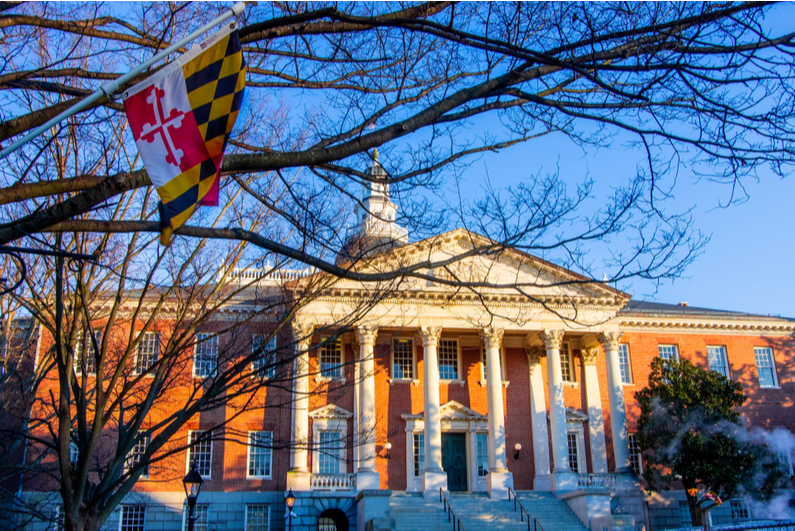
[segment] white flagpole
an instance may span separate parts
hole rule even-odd
[[[118,78],[105,83],[96,91],[89,96],[32,131],[10,146],[0,151],[0,159],[5,158],[31,140],[66,118],[81,111],[104,96],[109,96],[115,92],[125,83],[152,65],[210,29],[216,25],[232,16],[244,13],[245,6],[243,2],[237,2],[227,12],[175,43],[145,62]]]

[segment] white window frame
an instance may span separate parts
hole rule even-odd
[[[419,381],[417,370],[416,342],[413,337],[394,337],[391,343],[390,366],[390,372],[391,380],[397,382],[412,382]],[[411,354],[412,374],[410,378],[403,377],[399,378],[395,376],[395,342],[399,341],[411,341]]]
[[[65,513],[63,504],[56,505],[56,509],[54,517],[55,531],[64,531],[65,527]]]
[[[628,447],[630,462],[632,468],[633,459],[637,456],[637,461],[638,467],[637,474],[640,475],[643,473],[643,461],[641,451],[638,445],[635,433],[628,433]],[[633,448],[636,450],[633,453]]]
[[[730,380],[732,379],[728,359],[727,349],[725,345],[706,345],[709,370],[717,372],[723,375]],[[722,357],[723,367],[721,368],[725,370],[725,374],[717,369],[717,367],[713,367],[712,360],[710,354],[712,349],[714,352],[714,349],[718,349],[719,352]]]
[[[621,384],[627,386],[634,385],[634,378],[632,370],[631,353],[629,343],[620,343],[618,351],[619,364],[619,368],[621,376]],[[625,351],[627,364],[622,363],[622,347]],[[621,367],[626,367],[628,381],[625,381],[623,371],[621,371]]]
[[[147,434],[147,435],[138,441],[132,448],[125,458],[124,469],[124,474],[128,473],[131,468],[139,463],[142,454],[145,453],[151,441],[151,436]],[[142,479],[149,479],[150,464],[147,464],[145,469],[139,478]],[[143,441],[143,451],[138,451],[139,446]]]
[[[210,446],[209,453],[209,473],[204,474],[199,471],[203,479],[207,480],[211,479],[213,456],[213,442],[211,434],[208,440],[204,442],[209,442]],[[186,475],[190,470],[193,461],[195,446],[189,446],[187,450],[186,469]],[[194,433],[211,433],[207,430],[189,430],[188,437],[188,444],[192,445],[192,438]]]
[[[576,429],[568,428],[566,432],[567,449],[567,453],[566,457],[567,461],[567,465],[570,465],[569,460],[569,445],[568,447],[569,436],[572,435],[575,437],[575,446],[578,469],[576,473],[578,474],[582,474],[587,472],[585,464],[584,453],[584,440],[583,431],[580,429]],[[573,469],[571,472],[574,473]]]
[[[316,378],[320,381],[336,381],[345,382],[345,347],[341,336],[337,337],[334,341],[339,346],[340,358],[339,366],[335,368],[336,372],[332,374],[328,369],[324,372],[323,365],[323,352],[326,347],[332,344],[331,338],[323,338],[318,348],[318,362],[319,376]]]
[[[476,432],[475,437],[475,446],[474,450],[475,456],[475,462],[476,468],[475,473],[478,478],[483,478],[487,477],[489,470],[488,432]],[[486,460],[485,465],[485,474],[480,475],[480,466],[479,466],[481,454],[479,440],[485,435],[485,456]]]
[[[142,529],[145,529],[146,521],[146,505],[138,504],[122,504],[120,509],[119,518],[119,531],[125,531],[124,522],[124,514],[128,508],[142,509],[143,514],[143,520]]]
[[[261,347],[266,336],[262,334],[252,334],[252,354],[259,354],[258,358],[253,360],[251,366],[252,376],[264,379],[270,379],[274,377],[276,368],[274,364],[275,360],[277,345],[277,340],[275,335],[271,337],[263,347]],[[266,371],[257,366],[258,361],[267,363],[271,361],[271,365]],[[272,361],[266,358],[266,353],[273,357]]]
[[[485,386],[487,383],[487,368],[486,349],[483,341],[481,341],[480,352],[481,378],[480,382],[481,386]],[[506,374],[506,356],[504,340],[500,347],[500,367],[503,384],[507,382]]]
[[[133,375],[140,375],[146,373],[153,365],[159,361],[160,348],[161,344],[160,332],[146,331],[148,332],[143,332],[136,349],[136,353],[134,361]],[[156,342],[154,356],[149,365],[141,371],[138,364],[139,359],[141,352],[141,348],[144,344],[145,338],[150,336],[150,334],[154,336]],[[146,375],[154,378],[154,374],[150,373]]]
[[[268,457],[268,473],[263,475],[251,474],[252,462],[252,449],[255,447],[252,439],[256,434],[268,434],[264,437],[269,438],[271,446],[273,441],[273,432],[269,430],[256,430],[248,432],[247,457],[246,475],[247,479],[272,479],[273,467],[273,448],[263,448],[262,450],[266,452]]]
[[[83,361],[86,352],[91,352],[90,358],[86,358],[85,360],[87,365],[89,359],[91,359],[94,363],[94,371],[86,371],[86,376],[96,376],[96,361],[93,349],[93,342],[86,340],[86,330],[83,330],[78,333],[78,337],[75,345],[74,354],[74,360],[73,360],[75,371],[77,375],[82,375]],[[94,330],[94,335],[101,349],[102,335],[102,330]]]
[[[751,511],[749,506],[742,500],[730,500],[729,506],[732,522],[747,522],[751,520]],[[742,512],[740,511],[744,512],[745,516],[741,516],[735,517],[735,514]]]
[[[249,531],[249,507],[267,507],[267,527],[268,531],[272,528],[270,526],[271,506],[268,504],[263,504],[257,503],[259,504],[246,504],[246,508],[244,518],[244,530]]]
[[[194,508],[194,516],[195,520],[194,531],[207,531],[209,520],[209,503],[197,503]],[[188,525],[189,507],[186,502],[183,506],[183,524],[181,529],[184,531],[188,531]],[[204,522],[201,522],[203,512]]]
[[[339,464],[338,474],[347,474],[347,445],[346,443],[348,434],[347,419],[331,418],[314,418],[312,423],[313,427],[312,469],[313,474],[320,474],[319,469],[320,447],[320,432],[324,432],[331,431],[339,433],[339,445],[340,443],[338,464]]]
[[[658,344],[658,357],[668,362],[667,358],[663,357],[662,353],[660,349],[663,348],[671,347],[673,351],[675,360],[677,363],[680,359],[680,355],[679,351],[678,344],[665,343],[663,344]]]
[[[439,377],[440,383],[459,383],[463,381],[462,376],[462,361],[461,342],[459,337],[441,337],[437,347],[437,365],[439,373]],[[450,379],[442,378],[441,369],[440,356],[441,344],[445,341],[456,341],[456,354],[457,358],[456,363],[456,378]]]
[[[413,478],[421,478],[424,472],[425,458],[425,448],[424,439],[425,435],[423,431],[416,432],[412,432],[411,438],[412,444],[412,454],[411,465],[413,472]],[[419,473],[417,473],[417,467],[415,465],[419,465]]]
[[[757,368],[758,378],[760,388],[773,389],[780,389],[777,373],[777,369],[775,359],[775,355],[772,347],[762,346],[755,346],[754,349],[755,360]],[[768,356],[766,360],[770,363],[770,367],[763,367],[766,369],[770,369],[772,374],[772,385],[763,385],[760,371],[759,358],[759,354],[763,352]]]
[[[216,334],[204,332],[196,334],[196,341],[194,345],[193,368],[192,373],[193,377],[201,379],[215,377],[217,373],[219,346],[219,336]],[[202,349],[201,358],[201,362],[206,363],[206,367],[210,370],[205,370],[205,365],[198,365],[197,362],[200,361],[200,348]],[[198,367],[202,367],[201,371],[197,371]],[[204,349],[210,351],[205,353]]]

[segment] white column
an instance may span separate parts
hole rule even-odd
[[[308,356],[309,347],[311,342],[314,325],[298,321],[294,321],[291,325],[295,347],[293,393],[293,419],[291,449],[291,467],[287,474],[287,488],[299,491],[310,491],[311,474],[308,468],[308,419],[309,397]]]
[[[360,346],[360,375],[358,399],[359,419],[359,443],[357,479],[357,490],[376,490],[380,488],[379,474],[376,470],[375,455],[376,450],[375,439],[375,426],[376,418],[374,364],[373,353],[377,330],[377,326],[360,326],[356,332],[357,340]]]
[[[586,399],[589,418],[589,435],[593,473],[607,473],[606,445],[605,441],[602,405],[596,365],[597,356],[599,352],[599,348],[583,348],[581,352],[584,366]]]
[[[525,349],[529,367],[530,376],[531,422],[533,433],[533,453],[535,474],[534,479],[534,490],[545,491],[550,491],[550,473],[549,438],[547,424],[547,412],[541,364],[540,365],[542,348],[532,346],[533,338],[529,336],[525,338]]]
[[[512,474],[507,470],[506,460],[505,414],[504,413],[502,375],[500,364],[500,349],[504,330],[495,328],[487,328],[481,331],[481,336],[486,349],[487,373],[488,420],[489,432],[489,473],[487,477],[487,488],[490,498],[508,498],[508,488],[513,488]]]
[[[577,486],[576,476],[571,472],[568,463],[568,452],[566,434],[566,425],[565,406],[560,358],[560,348],[563,335],[563,330],[546,330],[540,335],[546,347],[548,366],[548,376],[550,411],[550,424],[553,455],[554,491],[559,492],[575,490]]]
[[[422,482],[423,494],[426,499],[434,499],[438,494],[439,488],[447,489],[447,476],[442,467],[441,436],[439,385],[439,375],[437,349],[439,338],[442,331],[441,327],[422,327],[418,334],[423,344],[424,368],[424,422],[425,468]]]
[[[629,457],[628,440],[628,430],[618,354],[622,333],[618,332],[606,332],[601,335],[600,340],[604,345],[607,361],[607,370],[612,439],[616,466],[615,472],[621,474],[632,473]]]

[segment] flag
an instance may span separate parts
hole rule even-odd
[[[224,152],[237,117],[243,97],[245,82],[245,66],[237,31],[231,32],[232,25],[228,25],[152,76],[124,93],[124,104],[131,130],[145,167],[160,197],[161,243],[167,245],[174,230],[183,225],[199,205],[218,205],[218,183]]]

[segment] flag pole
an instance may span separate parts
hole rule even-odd
[[[0,151],[0,159],[5,158],[31,140],[61,121],[83,110],[104,96],[109,97],[119,89],[121,85],[132,79],[141,72],[215,26],[232,16],[244,13],[245,6],[243,2],[236,2],[228,11],[167,48],[156,55],[115,80],[111,80],[105,83],[96,91],[86,98],[77,103],[32,131],[10,146]]]

